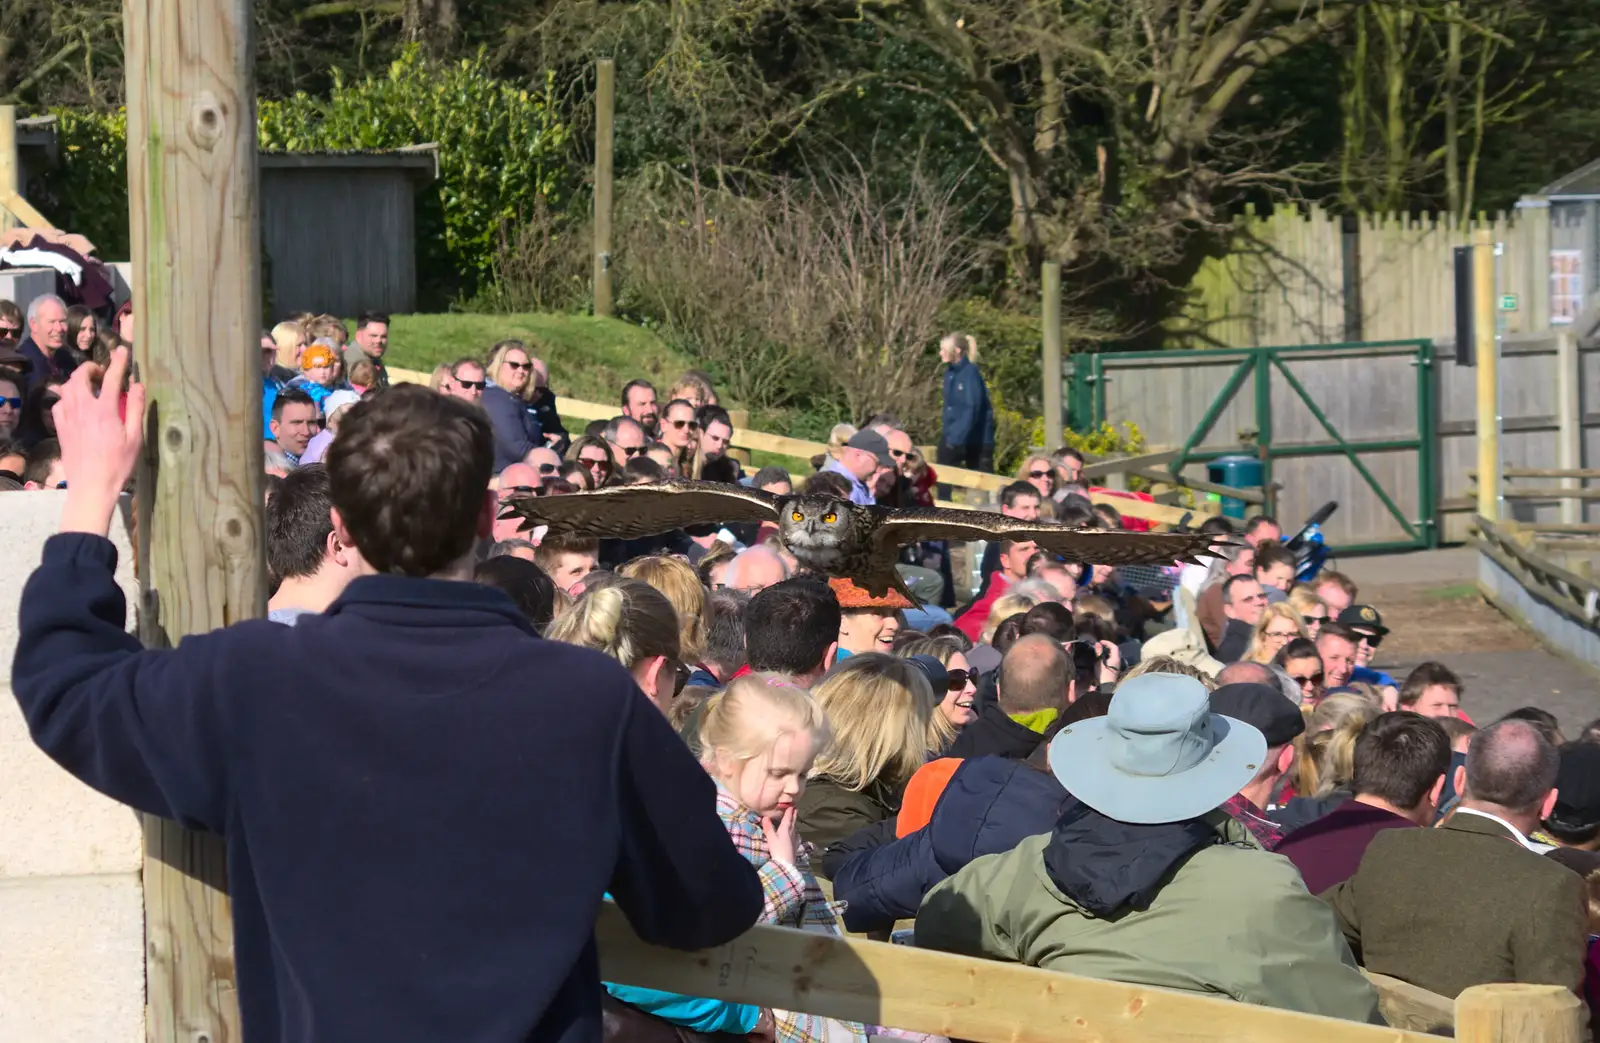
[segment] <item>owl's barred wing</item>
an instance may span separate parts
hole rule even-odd
[[[1115,530],[1081,529],[1045,522],[1025,521],[990,512],[926,508],[893,511],[878,527],[872,536],[880,548],[894,548],[919,541],[938,539],[1035,541],[1040,548],[1077,562],[1103,565],[1168,564],[1179,561],[1194,561],[1197,556],[1209,553],[1219,537],[1196,534],[1137,533]]]
[[[776,519],[776,497],[764,491],[720,483],[678,480],[665,482],[606,488],[593,491],[551,496],[527,496],[508,500],[501,504],[501,518],[522,517],[521,532],[546,524],[552,533],[571,533],[584,536],[632,539],[668,532],[691,525],[771,521]]]

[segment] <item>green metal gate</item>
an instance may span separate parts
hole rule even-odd
[[[1437,396],[1432,342],[1427,339],[1292,347],[1091,354],[1073,355],[1068,398],[1070,426],[1079,430],[1105,422],[1138,424],[1152,449],[1175,448],[1179,455],[1167,466],[1170,474],[1203,477],[1205,462],[1241,451],[1261,458],[1269,490],[1276,482],[1275,510],[1287,531],[1328,500],[1339,500],[1339,510],[1323,529],[1331,546],[1340,551],[1386,551],[1433,547],[1438,544],[1435,420]]]

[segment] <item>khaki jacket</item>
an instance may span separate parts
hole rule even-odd
[[[1106,920],[1091,916],[1057,888],[1042,864],[1049,835],[1030,837],[1008,853],[979,858],[929,893],[918,912],[916,945],[1133,984],[1226,996],[1243,1002],[1359,1021],[1378,1021],[1376,992],[1357,966],[1327,907],[1306,891],[1296,868],[1285,858],[1265,852],[1239,824],[1215,812],[1211,820],[1227,843],[1199,850],[1176,870],[1146,910],[1126,910]]]

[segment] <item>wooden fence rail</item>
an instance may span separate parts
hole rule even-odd
[[[617,906],[603,905],[596,927],[602,976],[608,981],[894,1027],[985,1043],[1359,1043],[1423,1043],[1438,1037],[1397,1027],[1379,1027],[1226,1000],[900,946],[762,925],[717,949],[685,954],[640,941]],[[1568,990],[1554,986],[1486,985],[1466,990],[1454,1003],[1455,1038],[1471,1043],[1576,1043],[1581,1038],[1580,1003]],[[1436,1019],[1444,1000],[1397,982],[1424,1020]]]

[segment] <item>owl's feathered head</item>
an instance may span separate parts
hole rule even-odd
[[[855,530],[855,520],[849,503],[833,497],[801,495],[785,499],[780,505],[778,519],[780,535],[785,543],[791,546],[797,544],[823,546],[836,545],[849,542]]]

